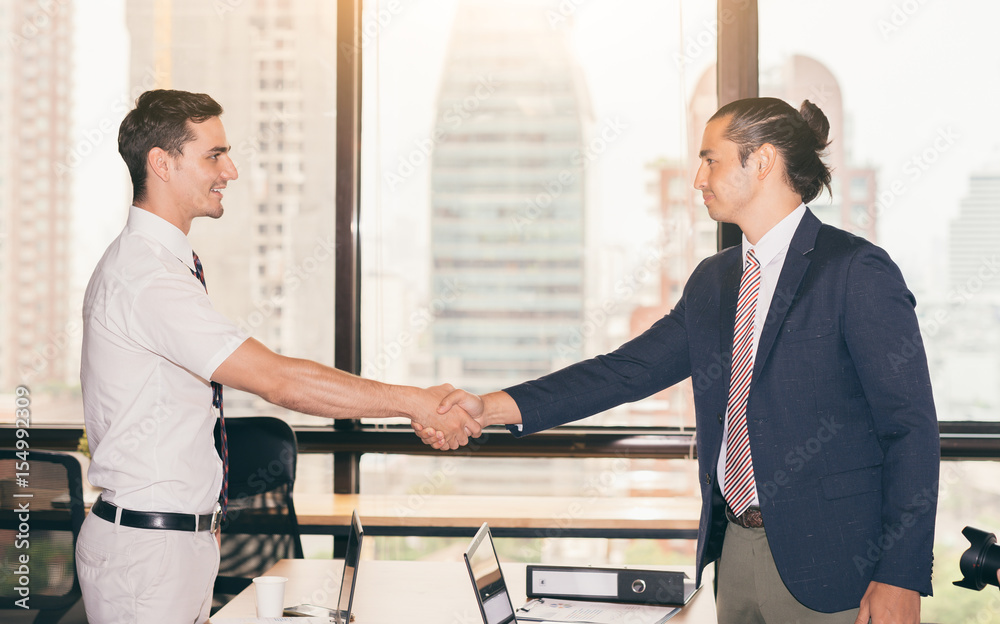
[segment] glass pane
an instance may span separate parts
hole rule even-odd
[[[692,186],[703,122],[715,109],[715,80],[700,80],[703,69],[715,63],[715,1],[593,0],[588,2],[449,0],[367,3],[366,24],[362,210],[363,376],[421,387],[447,382],[476,391],[496,390],[617,347],[669,311],[697,260],[715,251],[715,229]],[[577,495],[616,466],[614,485],[597,496],[698,495],[694,461],[480,458],[365,456],[362,461],[362,492],[408,494],[428,489],[445,494]],[[693,426],[690,385],[585,420],[584,425]],[[559,540],[516,546],[563,560],[618,561],[637,548],[636,560],[655,555],[627,542],[610,547],[604,540]],[[448,542],[402,540],[382,547],[394,557],[426,556]],[[663,546],[663,552],[683,552],[683,541]]]
[[[890,252],[918,301],[917,312],[928,357],[938,416],[942,420],[997,420],[1000,397],[996,392],[1000,370],[1000,322],[995,242],[1000,231],[1000,131],[991,123],[989,105],[1000,97],[1000,53],[991,42],[1000,6],[975,2],[935,3],[851,0],[838,3],[777,0],[760,4],[760,94],[780,97],[797,106],[806,98],[820,106],[831,120],[830,158],[835,170],[833,197],[821,196],[811,206],[822,219],[872,240]],[[988,597],[950,586],[958,578],[958,555],[964,548],[960,532],[965,523],[979,522],[983,530],[994,531],[997,506],[995,464],[943,462],[941,487],[951,493],[940,498],[934,564],[934,598],[924,600],[924,621],[1000,621]],[[907,357],[914,345],[903,343],[897,356]]]
[[[33,389],[34,422],[82,422],[79,383],[82,296],[90,274],[109,242],[121,232],[132,194],[127,171],[117,152],[117,128],[139,94],[151,88],[174,88],[211,94],[225,109],[223,119],[240,177],[226,190],[224,219],[195,221],[189,238],[204,264],[214,306],[275,351],[331,364],[333,358],[335,3],[319,0],[233,2],[102,0],[74,12],[72,3],[6,2],[0,14],[0,27],[19,36],[0,52],[0,200],[0,393],[24,383]],[[330,422],[285,413],[254,398],[232,391],[226,394],[227,416],[254,413],[285,414],[295,422]]]
[[[715,251],[715,230],[691,187],[701,119],[715,110],[714,81],[697,83],[702,71],[715,57],[714,2],[653,1],[562,3],[550,1],[499,3],[474,0],[376,4],[367,15],[375,44],[365,47],[362,228],[363,244],[363,376],[424,386],[446,381],[474,391],[495,390],[615,348],[672,308],[695,261]],[[690,384],[588,420],[586,424],[693,425]],[[695,142],[688,141],[692,126],[698,128]]]

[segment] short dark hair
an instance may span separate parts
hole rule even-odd
[[[821,158],[829,143],[828,137],[830,128],[828,117],[814,104],[805,99],[798,111],[782,100],[775,98],[748,98],[734,101],[720,108],[709,121],[730,117],[729,124],[722,136],[737,144],[742,165],[745,166],[749,155],[766,143],[772,144],[780,153],[786,165],[785,178],[806,204],[815,199],[824,187],[832,197],[831,182],[831,171]]]
[[[176,90],[147,90],[137,98],[135,108],[127,114],[120,126],[118,140],[119,152],[128,167],[133,187],[133,204],[146,198],[146,158],[151,149],[158,147],[175,156],[181,154],[184,144],[194,139],[187,122],[200,123],[222,114],[223,108],[211,96]]]

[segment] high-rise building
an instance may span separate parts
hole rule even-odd
[[[72,3],[68,1],[43,3],[30,0],[11,0],[0,4],[0,32],[6,33],[0,49],[0,387],[9,390],[20,383],[36,388],[49,384],[71,384],[68,347],[75,329],[69,314],[71,213],[69,195],[72,173],[60,167],[69,151],[71,125]]]
[[[538,3],[462,0],[458,5],[438,99],[431,180],[433,293],[458,292],[435,320],[433,349],[437,376],[473,390],[493,389],[552,371],[564,364],[581,359],[583,345],[579,335],[585,298],[586,177],[585,136],[591,116],[587,90],[564,33],[555,32],[546,19],[545,6]]]
[[[206,3],[199,0],[128,0],[127,22],[132,36],[131,83],[146,88],[162,87],[209,93],[225,108],[223,119],[240,178],[228,186],[224,202],[226,213],[218,223],[200,219],[192,230],[190,240],[205,264],[208,286],[215,305],[274,351],[329,363],[333,354],[333,281],[335,95],[335,3],[318,0],[266,0]]]
[[[1000,279],[995,259],[997,242],[1000,238],[1000,173],[995,171],[975,174],[970,178],[968,191],[959,204],[959,213],[950,225],[948,250],[950,291],[959,299],[968,298],[964,295],[975,295],[978,299],[990,298],[995,299],[1000,293]]]
[[[916,308],[921,316],[922,338],[926,345],[940,420],[993,420],[1000,405],[1000,297],[1000,263],[996,258],[995,243],[1000,232],[1000,169],[990,168],[970,176],[968,189],[959,202],[958,212],[949,225],[946,250],[948,283],[937,300],[924,301]],[[902,345],[899,356],[906,357],[908,345]],[[928,253],[940,255],[936,249],[928,249]]]

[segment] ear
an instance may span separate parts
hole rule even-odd
[[[774,168],[777,161],[778,153],[775,147],[769,143],[765,143],[755,152],[756,158],[756,175],[758,179],[762,181],[769,175]]]
[[[169,182],[171,167],[171,160],[170,156],[166,151],[159,147],[154,147],[147,153],[147,166],[153,174],[164,182]]]

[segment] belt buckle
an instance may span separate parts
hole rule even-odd
[[[210,527],[210,533],[214,535],[220,527],[218,521],[219,516],[221,512],[221,504],[217,502],[213,510]]]

